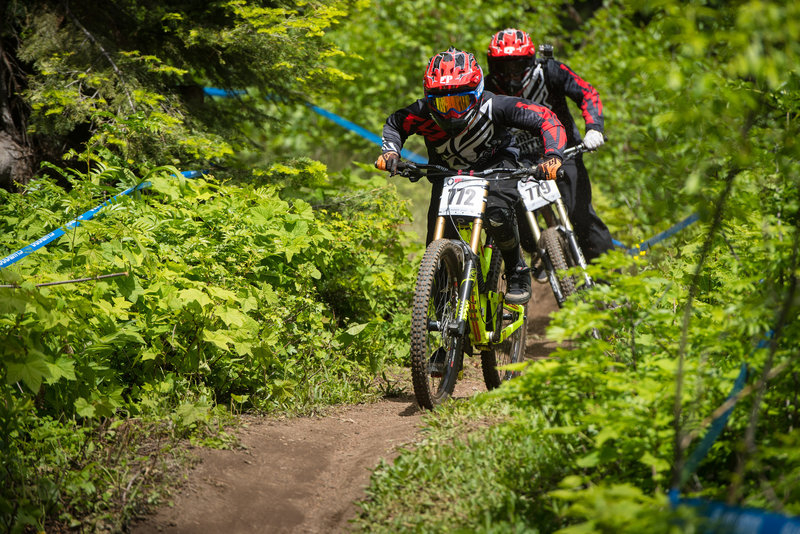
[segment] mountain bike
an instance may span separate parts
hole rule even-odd
[[[515,376],[515,372],[498,368],[504,365],[521,361],[524,356],[527,325],[526,306],[510,304],[504,301],[505,282],[502,255],[483,230],[483,218],[491,180],[515,179],[530,173],[531,169],[493,169],[454,175],[452,170],[436,165],[399,162],[398,173],[415,181],[427,174],[441,176],[443,183],[434,235],[423,256],[419,270],[413,299],[411,333],[411,368],[414,391],[418,404],[425,409],[433,409],[452,395],[462,367],[464,355],[472,355],[474,350],[480,351],[483,376],[488,390]],[[452,239],[444,238],[447,225],[457,230],[458,238]]]
[[[531,178],[518,181],[517,188],[525,208],[525,216],[538,248],[537,253],[559,307],[563,307],[564,303],[569,296],[575,293],[580,285],[580,278],[576,275],[564,273],[569,268],[578,267],[582,269],[583,288],[594,287],[594,282],[586,271],[587,264],[578,242],[559,190],[555,182],[537,178],[531,174]],[[563,160],[572,158],[581,153],[589,151],[582,144],[564,150]]]

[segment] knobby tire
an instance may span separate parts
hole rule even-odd
[[[541,248],[544,248],[548,255],[555,271],[564,270],[575,265],[575,264],[563,238],[557,228],[551,227],[543,231],[541,237]],[[566,275],[559,278],[557,274],[556,278],[562,294],[565,299],[576,292],[575,280],[572,276]],[[558,302],[560,308],[564,303]]]
[[[423,408],[432,409],[444,402],[453,392],[463,359],[462,352],[467,334],[461,336],[447,332],[447,324],[453,324],[458,305],[458,292],[463,274],[463,256],[457,245],[450,240],[440,239],[431,243],[426,250],[419,269],[413,302],[411,329],[411,366],[413,387],[418,404]],[[438,330],[431,328],[432,324],[438,325]]]

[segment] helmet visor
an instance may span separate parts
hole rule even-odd
[[[471,91],[454,94],[440,95],[428,95],[428,102],[430,107],[439,114],[448,118],[456,118],[460,117],[470,110],[476,105],[478,98],[478,91]]]
[[[521,58],[494,60],[490,65],[492,73],[501,79],[506,80],[521,80],[531,65],[531,60],[527,57],[519,57]]]

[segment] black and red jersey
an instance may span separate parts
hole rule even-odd
[[[566,97],[572,99],[580,108],[587,130],[595,129],[604,132],[604,122],[602,104],[598,93],[595,88],[580,77],[566,65],[552,58],[545,58],[536,62],[534,67],[523,82],[523,88],[521,96],[543,105],[552,110],[564,126],[568,137],[568,146],[579,144],[583,138],[568,108]],[[486,77],[486,87],[491,90],[499,90],[491,74]]]
[[[525,99],[495,94],[484,90],[478,114],[466,129],[457,135],[451,136],[434,122],[425,99],[420,99],[410,105],[395,112],[387,118],[383,129],[382,152],[400,152],[409,135],[418,134],[424,137],[430,163],[442,165],[455,170],[464,169],[480,170],[492,167],[504,160],[518,161],[519,151],[512,130],[517,129],[524,130],[541,138],[545,155],[562,157],[562,151],[567,145],[567,137],[565,129],[554,113],[545,107]]]

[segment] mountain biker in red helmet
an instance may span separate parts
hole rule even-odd
[[[587,149],[596,149],[604,143],[604,120],[601,101],[596,90],[564,64],[552,58],[552,46],[542,45],[542,57],[537,59],[536,49],[527,32],[511,28],[498,32],[492,37],[487,53],[489,72],[486,78],[486,87],[497,93],[522,97],[543,105],[554,112],[566,129],[568,148],[583,142]],[[590,182],[582,157],[578,156],[563,163],[564,179],[557,181],[584,255],[590,261],[613,247],[612,239],[607,227],[595,212],[591,202],[592,195]],[[541,156],[541,147],[523,132],[518,139],[525,160],[535,163]],[[580,107],[585,123],[585,137],[581,139],[580,132],[568,108],[566,97],[570,98]],[[523,235],[523,247],[531,249],[527,238],[532,240],[532,236]]]
[[[521,98],[497,95],[484,90],[483,72],[472,54],[452,48],[431,57],[423,79],[425,97],[395,112],[387,118],[383,131],[382,153],[375,165],[395,175],[404,141],[412,134],[423,135],[430,162],[458,171],[463,169],[482,170],[491,168],[520,166],[519,155],[511,129],[525,130],[542,139],[544,159],[538,167],[550,179],[555,179],[566,142],[565,130],[555,115],[548,109]],[[506,302],[523,304],[530,299],[530,270],[526,265],[520,250],[520,242],[514,207],[519,197],[513,180],[491,182],[486,211],[486,229],[502,253],[506,268],[507,285]],[[428,214],[427,244],[431,242],[443,183],[441,179],[429,178],[433,185]]]

